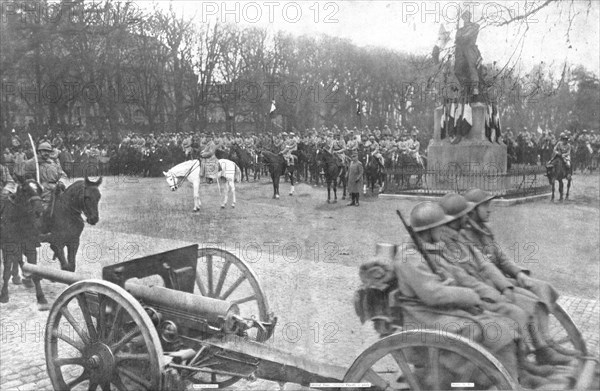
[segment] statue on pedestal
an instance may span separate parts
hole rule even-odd
[[[480,94],[479,86],[480,78],[479,68],[481,64],[482,58],[476,43],[480,27],[478,24],[471,21],[471,13],[467,10],[461,16],[464,22],[464,26],[457,30],[455,42],[455,66],[454,68],[455,74],[461,85],[467,91],[467,96],[471,95],[476,96]]]

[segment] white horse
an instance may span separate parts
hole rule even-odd
[[[176,191],[186,179],[193,184],[194,206],[194,212],[198,212],[200,208],[201,204],[199,192],[200,183],[201,179],[199,174],[200,164],[200,160],[190,160],[179,164],[172,168],[168,171],[163,173],[172,191]],[[219,186],[219,181],[224,177],[226,185],[221,206],[223,210],[228,202],[228,194],[230,190],[232,194],[232,208],[234,208],[236,203],[235,182],[241,181],[241,171],[235,163],[226,159],[220,159],[219,164],[221,168],[217,182]]]

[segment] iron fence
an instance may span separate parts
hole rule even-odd
[[[477,187],[498,196],[523,196],[541,194],[549,192],[551,188],[546,175],[546,168],[542,166],[521,166],[514,167],[506,173],[501,173],[478,171],[439,170],[430,170],[418,168],[399,168],[386,170],[385,193],[412,193],[438,195],[453,192],[461,193]]]

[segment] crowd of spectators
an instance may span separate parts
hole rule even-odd
[[[116,142],[85,131],[50,131],[33,141],[38,145],[42,142],[49,142],[55,150],[54,155],[70,176],[119,174],[149,176],[161,176],[163,171],[184,160],[199,157],[199,153],[211,138],[225,157],[234,143],[251,151],[259,149],[277,150],[284,133],[296,139],[299,145],[314,147],[327,144],[332,140],[356,140],[360,145],[367,147],[374,142],[378,143],[380,153],[389,155],[406,147],[407,143],[419,153],[425,155],[430,136],[413,126],[409,129],[402,127],[370,127],[366,125],[360,129],[334,126],[308,129],[286,133],[279,130],[245,133],[219,132],[178,132],[154,134],[128,133]],[[507,145],[509,162],[513,164],[545,164],[558,140],[554,132],[549,130],[532,132],[525,128],[517,132],[507,128],[503,133],[503,142]],[[26,132],[13,131],[2,140],[3,149],[2,163],[18,176],[23,162],[34,155]],[[570,141],[575,148],[589,148],[595,156],[600,149],[600,135],[598,131],[583,130],[570,135]]]

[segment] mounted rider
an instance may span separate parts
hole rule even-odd
[[[572,174],[571,161],[571,152],[572,148],[569,142],[569,135],[565,132],[560,133],[560,139],[554,148],[552,158],[547,162],[547,167],[554,167],[553,160],[558,157],[563,159],[568,171],[567,178],[570,179]]]
[[[200,154],[201,159],[201,163],[199,173],[200,177],[204,177],[210,180],[210,182],[218,178],[219,173],[221,169],[218,159],[215,155],[218,148],[218,146],[213,139],[214,135],[212,134],[208,136],[208,141],[203,149]]]
[[[328,152],[334,156],[336,160],[338,167],[343,168],[346,164],[347,160],[346,159],[345,153],[347,149],[345,141],[340,133],[336,133],[329,143]]]
[[[353,154],[358,152],[359,143],[355,134],[353,130],[349,130],[349,139],[347,143],[346,144],[346,154],[352,158]]]
[[[374,136],[370,136],[369,138],[369,142],[370,154],[377,159],[382,169],[384,168],[384,159],[380,151],[380,147],[376,140]]]
[[[50,231],[51,227],[50,223],[54,208],[55,197],[66,188],[65,184],[60,180],[67,177],[59,163],[52,158],[53,149],[49,142],[41,142],[36,150],[39,154],[38,160],[39,172],[39,182],[43,189],[42,195],[42,199],[45,209],[42,220],[44,224],[40,229],[42,233],[46,233]],[[27,160],[24,164],[23,171],[24,179],[36,179],[38,169],[35,158]]]
[[[290,132],[289,137],[287,132],[282,132],[283,138],[280,146],[281,150],[280,154],[284,157],[287,165],[289,166],[293,166],[295,156],[291,153],[298,150],[298,143],[293,132]]]

